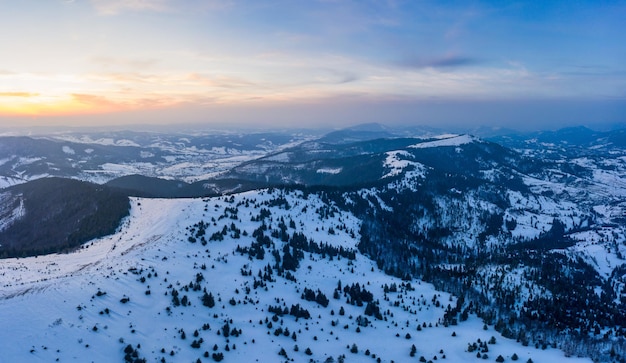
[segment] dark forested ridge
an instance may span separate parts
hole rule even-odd
[[[105,186],[110,187],[130,196],[153,198],[185,198],[215,196],[224,194],[247,191],[272,186],[268,183],[236,179],[219,179],[208,181],[200,181],[193,183],[188,183],[178,180],[170,180],[154,177],[150,177],[136,174],[117,178],[105,183]]]
[[[0,257],[19,257],[49,253],[72,249],[89,240],[113,233],[118,227],[122,219],[129,215],[130,205],[128,197],[122,193],[103,186],[80,181],[58,178],[44,178],[2,190],[3,199],[12,201],[4,205],[4,214],[11,213],[9,209],[18,210],[14,219],[0,230]]]

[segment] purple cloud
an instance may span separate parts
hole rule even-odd
[[[451,55],[447,55],[439,57],[429,58],[412,57],[403,59],[398,62],[399,65],[404,67],[420,69],[427,68],[451,68],[471,66],[481,63],[480,59],[465,56]]]

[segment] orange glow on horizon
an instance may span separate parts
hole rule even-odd
[[[9,116],[51,116],[68,115],[86,113],[101,113],[98,110],[84,106],[75,102],[67,101],[63,102],[47,103],[31,102],[24,102],[0,105],[0,115]]]
[[[37,116],[65,116],[87,114],[100,114],[117,112],[129,109],[128,105],[119,104],[110,101],[103,97],[92,95],[80,94],[76,94],[60,97],[45,97],[38,94],[27,94],[19,95],[15,94],[0,94],[0,116],[28,117]]]
[[[193,109],[218,107],[225,108],[246,106],[263,107],[272,107],[281,106],[294,102],[298,104],[315,104],[327,100],[323,95],[313,91],[289,95],[282,92],[266,95],[244,95],[233,94],[206,96],[200,96],[191,94],[171,94],[133,95],[122,100],[107,96],[84,93],[77,93],[62,95],[49,95],[37,93],[19,92],[0,92],[0,116],[21,117],[51,117],[85,115],[108,114],[130,111],[151,111],[185,107],[189,107]]]

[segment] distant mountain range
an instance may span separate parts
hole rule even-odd
[[[64,177],[100,183],[104,183],[118,177],[139,174],[144,176],[177,179],[190,183],[209,178],[245,161],[263,156],[270,152],[309,139],[310,135],[278,133],[199,135],[172,135],[130,132],[113,132],[109,133],[79,134],[60,134],[48,136],[28,137],[0,137],[0,188],[48,176]]]

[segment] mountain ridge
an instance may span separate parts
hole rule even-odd
[[[70,179],[52,178],[45,178],[1,190],[2,199],[11,201],[2,206],[1,214],[14,216],[0,230],[0,256],[5,257],[25,256],[65,251],[78,247],[82,244],[96,238],[113,233],[128,214],[130,206],[127,196],[102,186]]]

